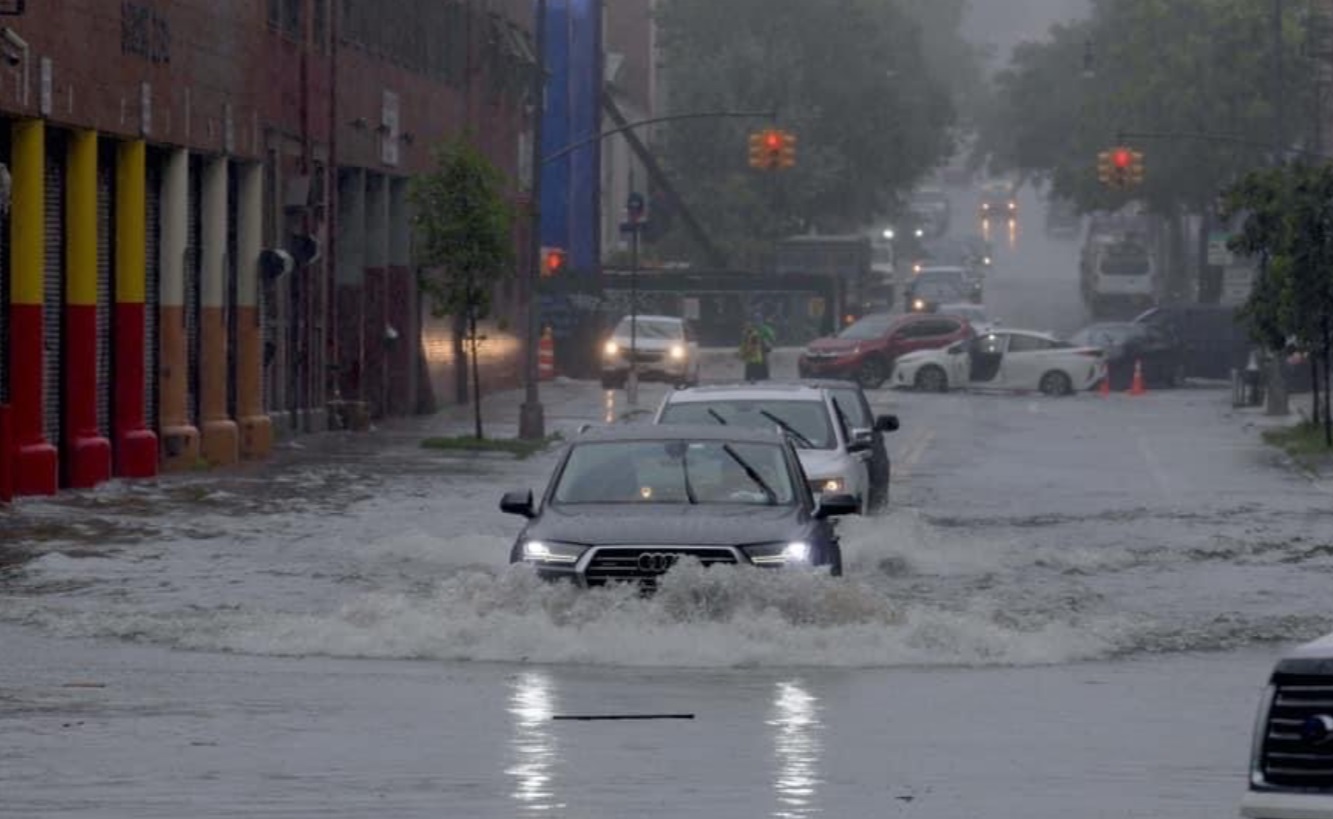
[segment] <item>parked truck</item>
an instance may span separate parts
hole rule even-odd
[[[1156,305],[1160,288],[1158,267],[1154,254],[1145,217],[1133,214],[1099,214],[1090,224],[1080,255],[1080,283],[1083,300],[1092,318],[1128,318]]]

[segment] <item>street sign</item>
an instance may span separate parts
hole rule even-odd
[[[628,196],[626,205],[628,221],[636,223],[641,221],[643,217],[646,205],[644,196],[638,192],[631,192]]]

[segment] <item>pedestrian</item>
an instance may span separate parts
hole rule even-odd
[[[776,334],[761,311],[756,311],[753,318],[753,323],[758,333],[762,355],[760,371],[760,380],[766,380],[771,377],[770,366],[770,356],[776,344]]]
[[[745,366],[745,381],[750,382],[764,380],[766,376],[765,368],[766,360],[763,344],[763,339],[758,327],[753,322],[748,322],[743,326],[739,355]]]

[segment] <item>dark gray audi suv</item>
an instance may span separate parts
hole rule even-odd
[[[529,490],[506,493],[499,506],[503,511],[529,518],[511,550],[510,563],[529,563],[546,579],[568,579],[586,587],[624,580],[650,587],[679,561],[695,559],[707,567],[719,564],[793,568],[821,568],[841,575],[841,550],[832,517],[857,513],[857,499],[846,495],[826,495],[816,502],[791,442],[781,432],[718,426],[630,425],[590,430],[572,441],[562,454],[540,503]]]

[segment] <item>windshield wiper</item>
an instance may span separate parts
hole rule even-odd
[[[817,448],[811,440],[782,419],[774,414],[766,410],[760,410],[759,414],[776,424],[786,432],[793,437],[805,448]]]
[[[722,448],[726,454],[734,460],[761,491],[765,494],[767,503],[771,505],[777,505],[777,496],[775,492],[752,465],[735,451],[730,444],[724,444]]]
[[[692,485],[688,464],[688,446],[681,459],[683,473],[684,489],[688,500],[691,505],[698,505],[698,500]]]
[[[721,416],[714,408],[709,408],[705,411],[711,416],[721,425],[728,425],[728,423],[723,416]]]

